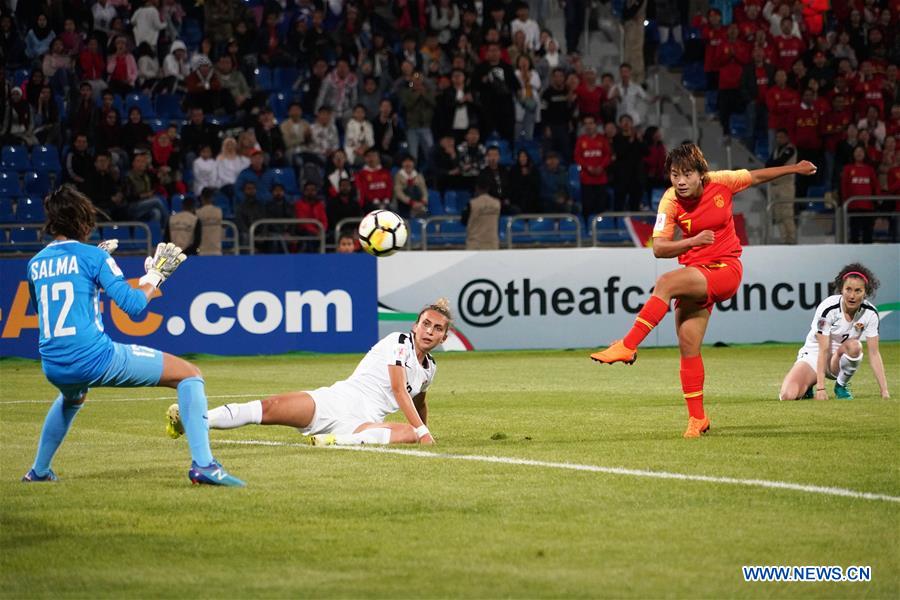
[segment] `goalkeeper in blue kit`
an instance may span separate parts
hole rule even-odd
[[[158,244],[154,257],[148,257],[137,289],[130,287],[110,253],[116,249],[117,240],[108,240],[97,246],[84,244],[95,226],[95,210],[90,200],[72,186],[64,185],[48,195],[44,202],[47,219],[44,229],[54,240],[28,262],[27,276],[32,302],[37,311],[39,331],[39,350],[45,376],[60,392],[45,418],[33,466],[23,478],[26,482],[57,481],[51,462],[91,388],[164,386],[176,389],[180,411],[192,458],[189,476],[192,483],[243,487],[243,482],[228,473],[212,456],[208,440],[207,402],[203,379],[197,367],[181,358],[150,348],[113,342],[103,330],[99,300],[101,288],[128,316],[135,317],[145,309],[152,294],[187,258],[175,244]]]

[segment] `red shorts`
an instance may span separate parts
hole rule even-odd
[[[740,288],[743,272],[742,263],[736,259],[731,259],[727,261],[697,265],[686,265],[698,269],[707,280],[707,297],[705,302],[699,305],[711,312],[715,303],[727,300],[734,296]],[[677,301],[676,306],[681,302]]]

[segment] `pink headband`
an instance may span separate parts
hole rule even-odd
[[[868,284],[868,279],[865,275],[860,272],[856,271],[850,271],[852,272],[848,272],[843,275],[843,279],[853,276],[859,277],[861,279],[867,284]]]

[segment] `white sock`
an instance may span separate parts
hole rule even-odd
[[[341,434],[335,435],[335,445],[352,445],[375,444],[385,445],[390,443],[391,430],[388,428],[373,428],[364,430],[360,432],[351,434]]]
[[[208,411],[208,421],[210,429],[230,429],[252,424],[260,424],[262,417],[262,408],[261,401],[257,400],[242,404],[232,403],[217,407]]]
[[[850,379],[857,370],[862,361],[863,354],[861,351],[858,357],[851,357],[846,353],[841,356],[839,364],[839,372],[837,378],[837,384],[845,387]]]

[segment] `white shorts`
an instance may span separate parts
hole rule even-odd
[[[816,374],[818,357],[818,350],[812,350],[804,346],[799,350],[797,358],[797,362],[802,362],[810,366],[813,372]],[[831,356],[829,353],[825,367],[825,375],[827,379],[836,379],[836,375],[830,372],[830,362]]]
[[[342,434],[353,434],[359,426],[366,423],[383,421],[384,416],[372,412],[367,405],[366,399],[343,390],[338,391],[332,387],[322,387],[315,390],[307,392],[313,399],[316,407],[313,418],[308,427],[298,430],[305,435],[311,435],[327,433]]]

